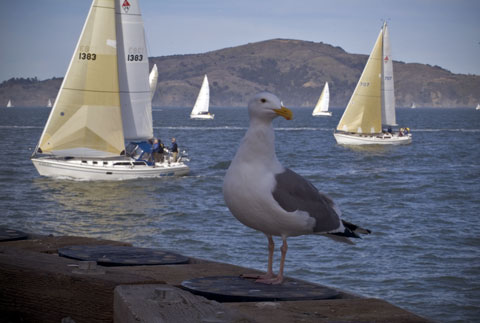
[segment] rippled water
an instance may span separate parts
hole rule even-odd
[[[352,149],[336,145],[332,133],[342,113],[342,109],[333,109],[333,118],[312,118],[310,109],[294,109],[294,121],[275,120],[277,153],[281,162],[307,178],[336,201],[347,219],[372,230],[373,234],[351,246],[337,243],[323,237],[309,236],[290,238],[286,266],[287,275],[339,288],[366,296],[381,298],[420,315],[440,322],[477,321],[480,316],[480,112],[473,109],[399,109],[397,118],[403,126],[409,126],[413,133],[413,144],[407,146]],[[166,142],[173,135],[190,156],[191,174],[184,177],[118,182],[79,182],[43,178],[38,175],[29,159],[42,131],[50,109],[40,108],[2,109],[0,116],[0,135],[3,153],[0,157],[0,202],[2,212],[0,224],[30,232],[60,235],[78,235],[128,241],[139,247],[157,247],[178,252],[185,255],[235,264],[265,270],[267,257],[267,240],[263,235],[244,226],[232,217],[224,203],[221,189],[224,174],[248,125],[246,109],[213,109],[215,120],[192,120],[188,118],[190,109],[154,109],[154,134]],[[279,253],[277,249],[274,268],[278,267]]]

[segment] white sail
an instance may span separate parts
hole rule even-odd
[[[480,104],[478,104],[477,103],[476,110],[480,110]]]
[[[39,142],[40,151],[47,154],[53,154],[59,156],[110,156],[119,155],[124,149],[124,139],[122,131],[122,121],[118,83],[118,75],[115,24],[114,0],[94,0],[56,100]]]
[[[119,86],[122,111],[123,129],[125,140],[135,141],[146,140],[153,137],[153,126],[151,100],[151,91],[149,82],[148,57],[146,46],[143,22],[138,1],[134,0],[115,0],[116,22],[118,61]]]
[[[329,104],[329,97],[330,97],[329,93],[329,89],[328,82],[326,82],[318,101],[312,113],[312,115],[319,115],[324,114],[328,112]]]
[[[382,125],[396,126],[395,105],[394,87],[393,66],[393,61],[391,56],[391,52],[388,28],[385,22],[383,28],[383,71],[382,94],[383,98],[382,111]]]
[[[203,80],[202,85],[197,98],[194,106],[192,110],[191,115],[196,115],[207,114],[209,109],[209,85],[207,75],[205,75]]]
[[[6,107],[8,108],[13,107],[13,105],[11,101],[12,100],[8,100]]]
[[[47,103],[47,107],[51,108],[52,107],[52,103],[50,99],[48,99]]]
[[[155,66],[153,66],[149,76],[149,82],[151,94],[151,99],[153,99],[156,89],[158,81],[158,69],[156,64],[153,65]]]

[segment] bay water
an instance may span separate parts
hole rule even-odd
[[[283,164],[310,180],[317,188],[334,199],[342,211],[345,219],[372,230],[372,234],[360,240],[353,246],[338,243],[319,236],[290,237],[285,269],[287,276],[335,287],[368,297],[380,298],[427,318],[440,322],[475,322],[480,316],[480,112],[467,108],[438,109],[397,109],[397,119],[401,126],[410,127],[414,142],[408,146],[350,148],[337,145],[332,134],[344,109],[333,109],[333,117],[311,117],[311,109],[293,108],[294,118],[291,122],[280,118],[275,119],[277,156]],[[0,224],[13,229],[42,234],[85,236],[129,242],[138,247],[160,248],[189,256],[265,270],[267,259],[267,240],[264,235],[242,225],[229,212],[223,200],[222,189],[223,178],[230,162],[248,126],[247,108],[213,108],[214,120],[189,120],[190,108],[154,108],[154,135],[169,145],[171,136],[176,136],[180,149],[188,152],[191,171],[189,176],[112,182],[86,182],[46,178],[39,176],[29,158],[38,141],[50,111],[46,108],[13,108],[0,110],[0,153]],[[277,239],[274,268],[278,268],[281,239]]]

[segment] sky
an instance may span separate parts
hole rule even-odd
[[[369,54],[383,21],[388,20],[393,59],[404,62],[437,65],[454,73],[480,75],[480,0],[260,0],[141,0],[140,5],[144,21],[149,56],[201,53],[276,38],[294,39],[325,43],[343,48],[347,52],[357,54]],[[0,0],[0,82],[15,77],[36,77],[40,80],[56,77],[64,77],[91,4],[91,0]]]

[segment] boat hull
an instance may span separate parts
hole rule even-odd
[[[206,114],[192,115],[191,113],[190,118],[193,119],[214,119],[214,114]]]
[[[189,170],[188,166],[182,162],[162,163],[157,163],[155,167],[129,160],[117,160],[111,161],[76,159],[56,159],[48,157],[33,157],[32,161],[40,175],[49,177],[75,179],[76,180],[126,180],[144,178],[154,178],[168,176],[179,176],[188,174]]]
[[[334,136],[338,144],[345,145],[403,145],[412,143],[412,138],[411,134],[405,135],[406,136],[389,135],[387,134],[373,135],[341,133],[334,133]]]
[[[314,116],[332,116],[332,112],[328,112],[330,111],[326,112],[319,112],[311,115]]]

